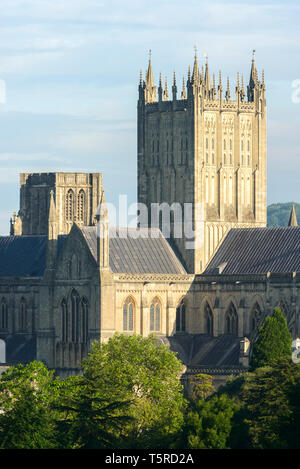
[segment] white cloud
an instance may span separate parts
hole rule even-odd
[[[0,161],[26,161],[30,162],[34,161],[38,161],[47,162],[45,161],[57,162],[70,163],[71,161],[70,159],[54,156],[50,154],[46,153],[29,154],[11,153],[0,153]],[[2,172],[2,167],[1,170]]]

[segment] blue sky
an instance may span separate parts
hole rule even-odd
[[[150,1],[140,0],[1,0],[0,33],[0,78],[6,85],[6,101],[0,105],[0,234],[8,234],[10,213],[19,208],[19,173],[39,171],[80,171],[103,172],[107,201],[117,203],[118,194],[127,194],[129,203],[136,201],[136,107],[139,70],[145,70],[148,59],[148,50],[152,49],[152,61],[156,82],[160,73],[167,75],[170,85],[174,69],[179,84],[187,73],[188,64],[192,64],[196,44],[200,61],[207,52],[211,73],[221,70],[224,82],[229,75],[233,93],[237,71],[248,81],[252,51],[256,49],[256,65],[260,74],[264,67],[267,90],[268,120],[268,202],[300,201],[298,184],[300,164],[300,104],[292,101],[292,82],[300,78],[299,52],[300,48],[300,5],[298,1],[248,1],[154,0]]]

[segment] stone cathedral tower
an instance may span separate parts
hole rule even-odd
[[[238,73],[234,96],[230,91],[229,78],[224,89],[220,71],[217,87],[214,74],[211,79],[207,60],[200,73],[196,52],[192,75],[189,68],[187,83],[183,78],[182,89],[179,97],[174,71],[172,89],[169,95],[166,79],[164,86],[160,75],[158,89],[154,83],[151,56],[145,78],[140,77],[138,106],[138,202],[147,205],[149,214],[151,203],[188,204],[191,208],[190,217],[195,237],[195,244],[189,243],[190,234],[186,235],[182,224],[183,237],[174,236],[175,229],[184,219],[175,219],[175,212],[171,210],[170,241],[189,271],[193,273],[201,273],[216,250],[227,231],[233,227],[266,227],[266,106],[264,76],[259,80],[253,56],[249,83],[245,92],[243,80]],[[163,229],[163,220],[160,216],[159,225]],[[149,215],[148,224],[152,222]]]
[[[49,210],[51,199],[51,193],[55,203],[56,211],[56,223],[57,235],[63,235],[69,233],[74,222],[81,226],[90,226],[96,224],[96,218],[97,210],[103,189],[102,184],[102,173],[67,173],[59,172],[55,173],[24,173],[20,175],[20,208],[18,215],[14,214],[11,220],[10,235],[48,235]]]

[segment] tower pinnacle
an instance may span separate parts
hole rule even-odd
[[[151,49],[149,52],[149,59],[148,68],[146,72],[146,101],[147,103],[154,102],[155,102],[156,98],[156,86],[154,85],[154,81],[152,68],[151,55]]]
[[[289,220],[288,226],[298,226],[298,224],[296,214],[295,207],[293,203],[292,207]]]

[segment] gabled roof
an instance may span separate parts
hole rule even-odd
[[[186,274],[185,270],[161,232],[157,229],[111,228],[110,232],[109,255],[111,272],[118,273],[127,273],[144,274],[148,273],[175,274]],[[97,258],[97,227],[82,227],[81,230],[91,252],[96,261]]]
[[[228,233],[218,250],[206,268],[203,275],[228,274],[264,274],[269,272],[276,273],[300,272],[300,227],[270,227],[268,228],[251,228],[231,229]]]
[[[45,273],[46,265],[47,236],[43,235],[23,235],[21,236],[12,236],[0,237],[0,277],[40,277]],[[58,236],[58,252],[59,252],[67,236]]]

